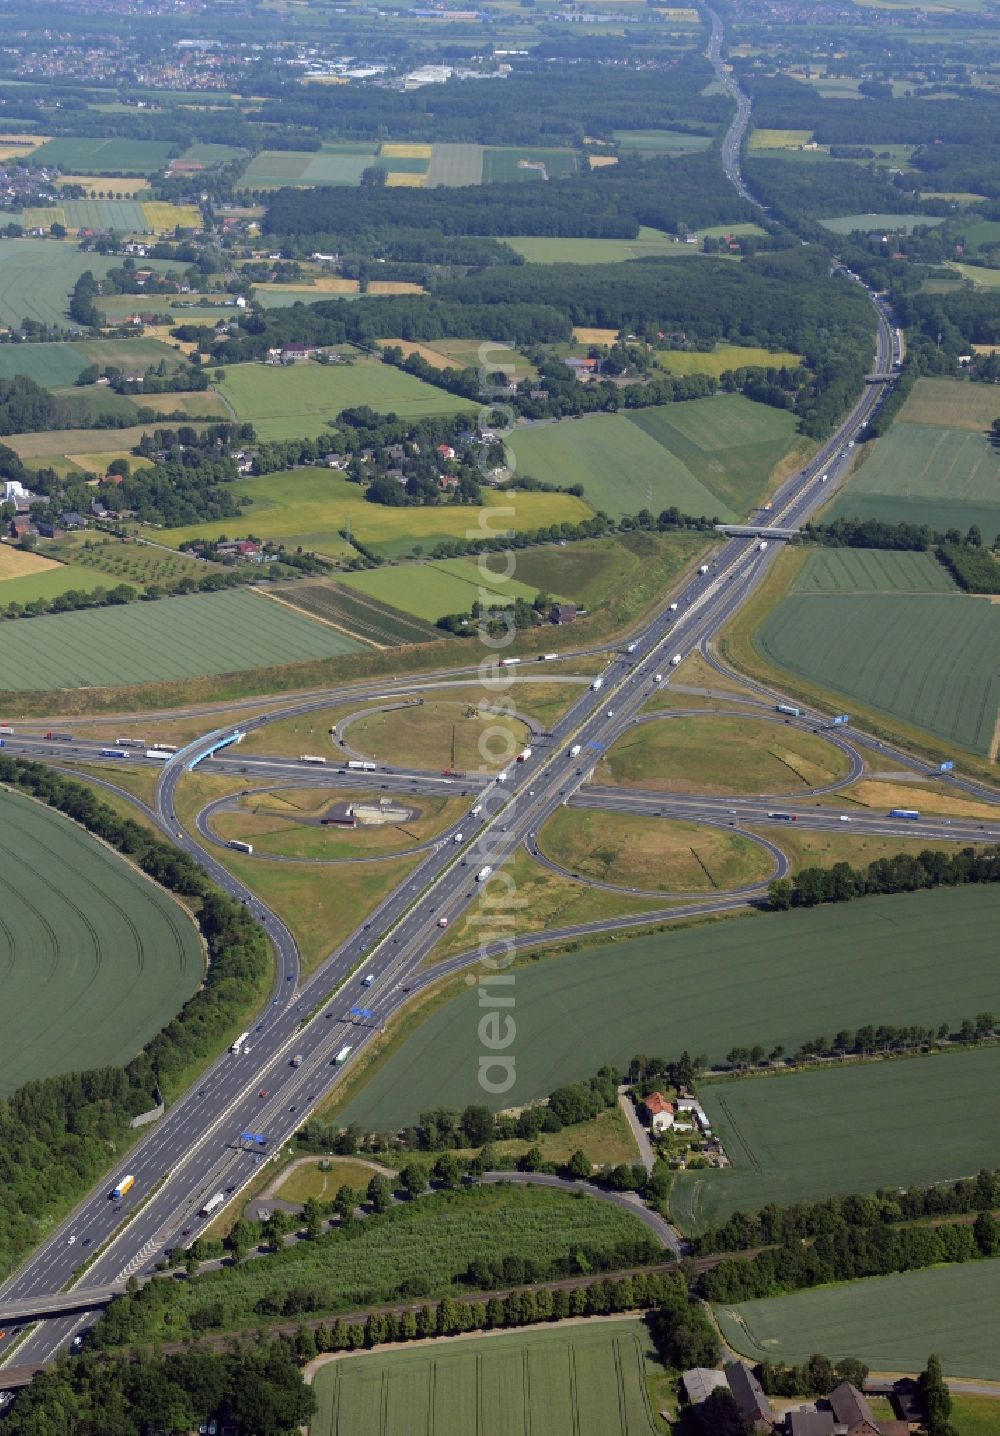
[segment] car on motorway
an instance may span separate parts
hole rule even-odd
[[[268,1095],[267,1089],[261,1089],[259,1092],[259,1099],[266,1099]]]

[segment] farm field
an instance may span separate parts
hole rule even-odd
[[[724,1338],[751,1360],[792,1361],[804,1360],[817,1348],[834,1360],[856,1355],[877,1370],[917,1372],[924,1366],[929,1351],[939,1354],[945,1375],[1000,1381],[1000,1365],[992,1319],[1000,1297],[1000,1258],[901,1273],[714,1309]],[[961,1436],[977,1436],[997,1430],[997,1400],[956,1395],[952,1420]],[[984,1424],[963,1423],[962,1413],[972,1401],[986,1408]]]
[[[712,137],[678,130],[662,129],[623,131],[614,131],[614,140],[621,151],[643,155],[685,154],[703,150],[711,145]]]
[[[417,567],[410,566],[358,571],[342,576],[344,585],[374,599],[384,602],[431,623],[448,614],[469,612],[472,606],[491,587],[474,559],[454,559],[423,562]],[[512,602],[517,596],[533,602],[538,590],[514,578],[504,581],[496,580],[492,590],[499,602]]]
[[[526,1436],[540,1429],[548,1436],[644,1436],[657,1431],[645,1385],[646,1376],[661,1372],[645,1323],[633,1320],[489,1337],[410,1351],[332,1362],[318,1371],[314,1383],[319,1407],[310,1424],[310,1436],[333,1436],[346,1431],[378,1431],[383,1436],[449,1436],[472,1429],[478,1412],[491,1436]]]
[[[894,423],[888,434],[878,440],[870,457],[834,501],[827,518],[857,517],[927,525],[938,532],[954,526],[964,533],[970,525],[977,523],[988,540],[1000,529],[1000,456],[983,433],[922,423]]]
[[[28,377],[46,389],[72,385],[89,363],[80,345],[67,343],[0,344],[0,380],[8,381],[20,376]],[[3,282],[3,270],[0,266],[0,286]]]
[[[578,156],[574,149],[505,147],[500,148],[486,148],[483,153],[482,181],[487,184],[526,181],[540,181],[546,174],[549,180],[578,173]]]
[[[491,373],[501,371],[518,380],[537,376],[537,370],[524,355],[507,344],[484,339],[465,339],[445,338],[425,344],[389,338],[379,341],[384,345],[397,345],[403,348],[405,355],[418,351],[433,367],[444,368],[486,367]]]
[[[752,638],[761,656],[789,673],[980,754],[989,752],[1000,707],[1000,681],[994,657],[1000,647],[1000,607],[965,595],[868,593],[819,594],[803,593],[784,598],[765,619]]]
[[[592,512],[582,500],[566,494],[523,492],[508,495],[487,493],[482,507],[473,508],[457,505],[388,508],[366,502],[358,486],[329,470],[311,469],[263,476],[233,485],[234,497],[252,500],[242,519],[198,524],[163,531],[159,538],[170,546],[191,538],[214,538],[245,521],[264,537],[298,544],[336,558],[353,553],[339,532],[348,527],[356,537],[386,557],[407,556],[418,543],[428,550],[441,539],[463,537],[484,522],[486,534],[501,533],[512,527],[531,530],[564,521],[578,523]],[[401,570],[402,583],[392,568],[371,575],[385,583],[359,589],[398,607],[400,592],[407,600],[405,612],[413,602],[412,570]],[[496,522],[491,519],[491,508],[497,507]]]
[[[199,937],[187,914],[168,895],[61,814],[16,793],[0,792],[0,853],[3,857],[0,895],[4,918],[0,933],[0,964],[5,976],[0,1048],[0,1097],[29,1081],[65,1072],[127,1062],[174,1015],[203,980],[203,960]]]
[[[642,225],[638,237],[634,239],[527,236],[505,237],[504,241],[531,263],[604,263],[663,256],[688,257],[699,254],[696,247],[687,245],[672,236]]]
[[[358,642],[299,616],[246,590],[230,590],[214,594],[194,595],[142,604],[40,617],[29,622],[0,625],[0,668],[7,693],[88,687],[122,686],[272,666],[314,658],[333,657],[362,649]]]
[[[739,834],[702,825],[610,812],[599,812],[563,807],[545,824],[537,837],[540,851],[562,866],[589,878],[643,890],[671,892],[715,892],[766,880],[773,874],[773,862],[767,852]]]
[[[819,548],[809,551],[792,584],[792,591],[806,593],[957,593],[956,585],[947,570],[927,552]]]
[[[588,416],[576,422],[551,423],[515,431],[508,443],[515,455],[517,472],[545,482],[582,484],[587,502],[595,509],[601,509],[617,517],[649,507],[655,512],[674,504],[684,513],[717,515],[722,519],[734,519],[734,513],[692,473],[682,458],[625,414]]]
[[[59,137],[49,140],[32,154],[32,164],[55,167],[67,172],[96,176],[103,172],[148,175],[164,168],[169,157],[171,145],[167,142],[142,140],[126,138],[70,137]]]
[[[260,437],[274,439],[332,434],[328,425],[342,409],[366,404],[380,413],[394,412],[402,418],[414,419],[430,415],[451,414],[470,409],[468,403],[386,364],[361,360],[348,365],[321,365],[307,360],[280,369],[253,363],[229,367],[217,388],[232,405],[240,420],[252,420]]]
[[[67,307],[70,292],[82,273],[89,268],[99,279],[120,262],[115,257],[81,252],[65,242],[43,239],[0,239],[0,326],[17,326],[27,317],[44,324],[63,327],[68,324]],[[164,261],[154,261],[152,267],[168,267]]]
[[[483,146],[473,143],[434,143],[426,174],[425,187],[445,186],[452,187],[477,184],[481,183],[483,174]]]
[[[384,647],[433,641],[442,637],[442,632],[402,611],[360,593],[355,593],[341,585],[322,578],[314,581],[298,582],[281,589],[271,588],[270,593],[312,617],[331,623],[364,641]]]
[[[111,587],[112,582],[107,575],[79,565],[53,562],[39,555],[23,555],[35,560],[35,568],[15,576],[6,576],[8,549],[0,549],[0,610],[13,603],[26,604],[38,599],[51,599],[70,590],[89,592],[99,587]]]
[[[805,1072],[781,1078],[752,1078],[701,1085],[697,1092],[733,1166],[725,1170],[679,1173],[671,1199],[671,1213],[687,1232],[723,1218],[738,1209],[758,1209],[771,1202],[784,1206],[841,1193],[937,1182],[972,1175],[994,1160],[993,1132],[1000,1115],[1000,1049],[990,1048]],[[926,1140],[927,1112],[938,1108],[949,1117],[934,1126],[933,1141]]]
[[[205,142],[196,142],[189,146],[178,158],[184,162],[194,162],[212,168],[235,161],[247,152],[242,148],[221,143]]]
[[[376,1293],[395,1298],[404,1282],[417,1283],[430,1297],[458,1290],[471,1262],[513,1249],[526,1259],[544,1262],[573,1254],[579,1247],[614,1253],[621,1243],[641,1241],[645,1249],[647,1229],[630,1213],[593,1197],[579,1199],[564,1192],[508,1186],[481,1186],[457,1193],[435,1193],[398,1207],[377,1220],[365,1219],[321,1237],[318,1241],[290,1247],[268,1260],[208,1274],[172,1289],[170,1302],[148,1302],[143,1335],[155,1340],[165,1331],[187,1334],[191,1314],[207,1302],[220,1307],[220,1329],[245,1329],[262,1295],[282,1301],[291,1290],[313,1292],[315,1302],[302,1313],[358,1309]]]
[[[762,150],[789,149],[797,149],[811,141],[813,132],[810,130],[754,128],[750,136],[748,148],[751,153]]]
[[[977,287],[991,290],[1000,288],[1000,271],[993,269],[988,269],[975,265],[950,261],[949,266],[964,278]]]
[[[821,737],[780,722],[763,722],[751,716],[707,713],[697,717],[678,717],[643,723],[627,731],[598,762],[594,781],[663,791],[742,795],[763,793],[790,794],[825,785],[848,774],[847,756]]]
[[[257,284],[254,289],[255,297],[265,309],[290,307],[297,303],[313,303],[334,298],[350,300],[361,297],[360,283],[356,280],[333,277],[329,277],[297,286],[289,284]],[[406,281],[385,281],[371,280],[365,295],[370,298],[399,294],[414,294],[424,292],[419,284]]]
[[[785,351],[771,351],[755,346],[719,344],[711,351],[666,350],[657,352],[657,361],[659,366],[671,373],[682,374],[698,373],[711,375],[717,378],[725,371],[748,366],[781,367],[796,367],[802,363],[801,356]]]
[[[320,151],[263,150],[252,159],[240,178],[239,185],[252,189],[278,188],[284,186],[338,185],[354,186],[358,184],[363,170],[375,162],[378,147],[371,143],[343,144],[324,146]]]
[[[844,905],[751,916],[600,945],[551,960],[530,962],[517,970],[519,1048],[516,1085],[495,1106],[519,1105],[545,1095],[561,1083],[584,1079],[606,1061],[624,1067],[636,1052],[704,1051],[711,1061],[721,1061],[734,1044],[794,1047],[818,1033],[869,1023],[957,1024],[966,1013],[1000,1005],[1000,976],[995,961],[994,927],[1000,915],[1000,890],[978,887],[870,898]],[[476,1079],[477,995],[461,984],[456,995],[425,1020],[350,1099],[337,1119],[380,1131],[416,1119],[423,1110],[481,1100]],[[941,963],[942,944],[948,944],[949,962]]]
[[[835,234],[846,235],[856,230],[869,231],[908,232],[918,225],[932,227],[943,223],[943,218],[934,216],[902,213],[866,213],[841,216],[821,219],[818,223]]]
[[[899,414],[898,423],[923,424],[935,427],[969,430],[979,434],[986,434],[991,428],[997,405],[990,386],[946,378],[924,377],[916,381]]]

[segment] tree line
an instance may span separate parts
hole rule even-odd
[[[816,865],[802,869],[791,878],[775,879],[768,888],[768,907],[772,910],[814,906],[821,903],[849,901],[860,897],[931,889],[942,886],[1000,882],[1000,845],[992,845],[979,852],[969,846],[954,854],[926,849],[918,855],[902,853],[875,860],[862,869],[843,861],[825,867]]]
[[[43,1235],[56,1215],[66,1210],[107,1168],[109,1154],[120,1145],[132,1117],[153,1106],[157,1090],[168,1095],[193,1066],[214,1053],[261,990],[271,965],[267,938],[243,906],[214,887],[189,856],[134,821],[120,817],[87,788],[39,764],[0,754],[0,781],[37,798],[60,811],[121,852],[157,883],[184,897],[193,910],[207,948],[208,964],[203,984],[178,1013],[126,1067],[67,1074],[26,1084],[0,1103],[0,1271],[9,1271]]]

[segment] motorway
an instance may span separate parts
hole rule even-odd
[[[476,782],[477,816],[464,819],[462,843],[439,841],[429,847],[416,868],[309,977],[303,978],[292,933],[218,859],[203,831],[188,832],[176,821],[175,797],[181,777],[197,764],[216,771],[251,770],[254,778],[287,779],[294,762],[213,750],[230,732],[216,730],[184,748],[161,767],[154,806],[157,823],[227,891],[250,907],[269,933],[277,955],[275,988],[242,1053],[224,1056],[137,1142],[114,1179],[128,1170],[137,1180],[120,1203],[109,1198],[110,1181],[91,1194],[0,1290],[0,1303],[43,1297],[74,1284],[100,1288],[149,1273],[166,1250],[189,1241],[206,1225],[198,1210],[215,1191],[234,1201],[270,1153],[276,1153],[387,1022],[410,1000],[410,994],[441,975],[539,938],[535,934],[505,937],[503,893],[494,898],[498,915],[481,948],[427,968],[422,966],[441,935],[441,917],[453,924],[482,895],[473,875],[487,864],[497,873],[564,803],[624,803],[634,812],[654,801],[665,815],[694,814],[709,822],[725,821],[714,801],[590,790],[582,795],[594,759],[633,725],[656,686],[656,673],[668,683],[672,656],[702,650],[761,583],[780,545],[774,540],[763,550],[754,537],[722,540],[704,572],[696,575],[634,637],[635,652],[612,654],[598,684],[590,682],[546,735],[535,737],[530,762],[511,765],[507,782]],[[835,436],[774,495],[769,524],[796,529],[823,502],[848,470],[854,440],[891,386],[869,385]],[[41,1320],[7,1359],[20,1365],[50,1359],[94,1318],[87,1311]],[[745,193],[737,161],[750,106],[725,70],[719,76],[737,100],[737,114],[723,150],[729,178]],[[328,693],[249,716],[240,726],[248,734],[286,716],[339,701]],[[663,911],[670,918],[740,906],[746,896],[724,894]],[[892,336],[885,311],[873,297],[878,313],[876,373],[892,373]],[[650,913],[584,924],[563,931],[595,933],[648,924],[659,915]],[[80,745],[35,740],[49,761],[81,760]],[[426,774],[381,771],[376,779],[412,792],[415,783],[440,782]],[[727,800],[742,822],[762,822],[755,800]],[[350,700],[386,696],[383,682],[349,690]],[[240,1138],[245,1133],[267,1134],[266,1148],[244,1150]],[[899,750],[876,744],[882,756],[914,766]],[[567,748],[579,743],[588,762],[570,759]],[[965,835],[965,824],[954,823],[946,836]],[[712,16],[716,60],[722,42]],[[859,829],[870,819],[851,813]],[[814,807],[809,822],[824,820]],[[372,774],[357,779],[371,788]]]

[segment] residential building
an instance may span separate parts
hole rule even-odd
[[[843,1381],[829,1393],[829,1400],[836,1422],[846,1428],[847,1436],[880,1436],[881,1428],[872,1411],[868,1400],[858,1388],[848,1381]]]
[[[787,1436],[834,1436],[838,1429],[832,1410],[819,1411],[814,1407],[805,1407],[800,1410],[787,1412],[785,1427]]]
[[[559,625],[566,624],[575,621],[578,611],[577,604],[554,604],[550,611],[549,616],[551,623]]]
[[[772,1431],[776,1424],[775,1416],[759,1382],[750,1367],[739,1361],[726,1364],[724,1370],[727,1384],[744,1420],[750,1424],[754,1432],[765,1433]]]
[[[644,1099],[643,1105],[649,1120],[650,1128],[655,1135],[665,1132],[673,1125],[675,1112],[673,1104],[658,1091],[650,1094]]]
[[[704,1368],[694,1368],[685,1372],[682,1377],[682,1383],[689,1402],[693,1405],[697,1405],[704,1401],[714,1390],[723,1388],[728,1389],[728,1383],[723,1371]]]

